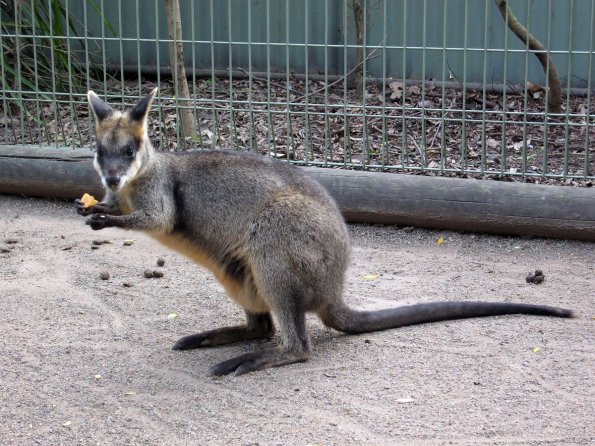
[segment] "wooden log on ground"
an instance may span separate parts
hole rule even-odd
[[[315,169],[310,173],[325,186],[337,201],[347,221],[414,226],[428,228],[528,236],[534,236],[595,241],[595,190],[591,188],[579,188],[481,180],[403,175],[332,169]]]
[[[546,237],[595,241],[595,190],[591,188],[578,188],[492,181],[405,175],[307,167],[303,169],[324,185],[336,200],[347,221],[357,222],[391,224],[449,230]],[[101,198],[103,191],[97,175],[92,166],[92,152],[87,149],[53,149],[17,146],[0,146],[0,193],[71,199],[80,197],[85,191]]]
[[[98,197],[103,196],[103,190],[99,178],[92,165],[93,153],[90,149],[58,149],[17,146],[0,146],[0,193],[15,194],[40,197],[72,199],[80,197],[86,192]]]

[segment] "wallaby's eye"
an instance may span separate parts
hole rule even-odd
[[[135,151],[133,147],[129,146],[125,148],[125,155],[130,158],[134,157],[135,153]]]

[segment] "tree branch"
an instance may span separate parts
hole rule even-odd
[[[537,57],[548,77],[548,111],[555,113],[562,113],[561,87],[560,80],[557,68],[553,60],[542,43],[533,36],[518,20],[509,7],[507,0],[494,0],[502,16],[510,29],[530,50],[535,51],[535,56]]]
[[[192,104],[189,91],[185,68],[183,46],[182,41],[182,29],[179,5],[178,0],[166,0],[166,7],[168,19],[168,34],[171,41],[169,45],[169,54],[170,66],[174,80],[175,91],[177,100],[182,107],[188,107]],[[185,139],[194,136],[196,132],[193,111],[189,108],[179,108],[180,122],[180,134]]]

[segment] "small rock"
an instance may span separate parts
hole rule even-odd
[[[110,276],[109,272],[105,271],[102,271],[100,274],[100,279],[105,281],[108,280],[109,280]]]
[[[18,240],[16,239],[6,239],[5,242],[7,244],[17,244],[18,242]]]
[[[134,243],[134,239],[129,239],[131,240],[124,240],[123,243],[124,246],[130,246]]]
[[[108,240],[93,240],[92,243],[93,245],[98,246],[105,244],[110,244],[112,243]]]
[[[526,282],[529,283],[539,284],[543,282],[545,278],[544,274],[541,270],[537,270],[536,269],[535,274],[529,274],[526,278]]]
[[[159,278],[163,277],[164,273],[160,271],[156,270],[145,270],[143,274],[144,277],[148,279],[153,278]]]
[[[128,282],[124,282],[123,285],[123,286],[127,288],[131,288],[133,286],[132,283]]]
[[[166,261],[162,258],[158,258],[157,261],[157,266],[162,267],[164,266],[165,262]]]

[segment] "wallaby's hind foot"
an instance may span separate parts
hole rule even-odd
[[[300,362],[304,362],[308,359],[310,351],[307,349],[304,351],[278,350],[264,350],[247,353],[217,364],[209,369],[208,376],[220,376],[227,375],[232,373],[236,376],[251,372],[284,365]]]
[[[231,374],[238,376],[246,373],[289,364],[306,361],[309,357],[311,349],[309,337],[306,328],[305,312],[292,308],[295,304],[288,300],[287,306],[279,311],[275,311],[275,315],[282,336],[283,346],[276,349],[269,349],[247,353],[220,363],[209,369],[208,376],[219,376]],[[269,283],[268,292],[274,285]],[[282,293],[279,291],[276,296],[281,297]]]
[[[247,313],[247,324],[241,326],[223,327],[183,337],[178,340],[173,346],[173,350],[185,350],[223,345],[241,341],[263,339],[272,337],[275,333],[275,329],[272,318],[269,313],[261,314],[255,314]]]

